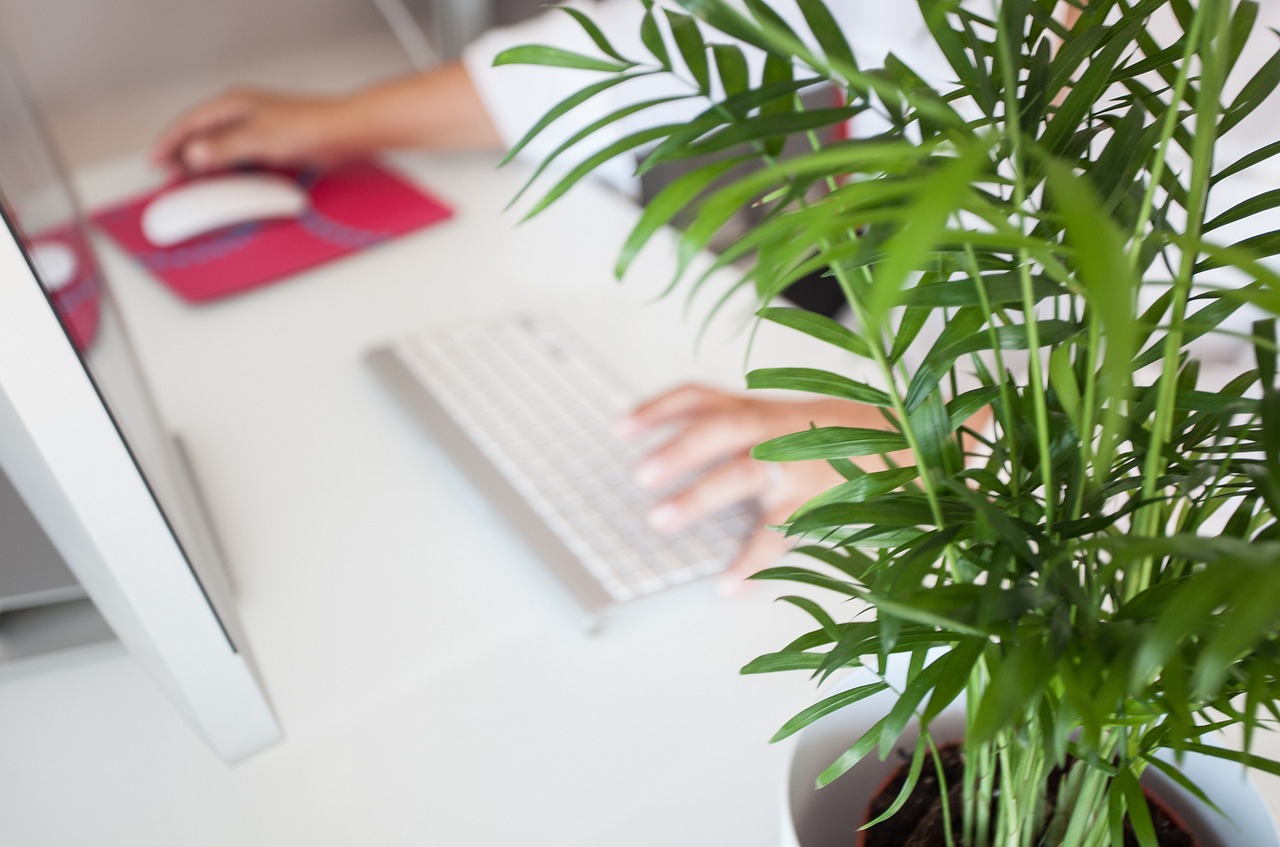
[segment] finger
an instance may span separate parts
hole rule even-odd
[[[253,107],[254,99],[245,92],[228,92],[196,106],[181,115],[160,133],[152,148],[151,158],[158,163],[169,162],[180,162],[182,149],[193,139],[244,119]]]
[[[767,526],[762,525],[745,543],[724,573],[719,577],[718,586],[720,593],[726,596],[734,596],[745,592],[748,587],[747,578],[756,573],[777,563],[792,548],[792,541],[782,533]]]
[[[223,169],[242,164],[252,163],[275,164],[274,158],[255,127],[250,124],[243,124],[220,132],[199,137],[186,144],[181,152],[181,162],[190,171],[203,172]]]
[[[627,437],[638,435],[670,422],[682,419],[702,411],[727,404],[730,398],[722,392],[702,385],[686,384],[664,393],[643,403],[632,410],[626,418],[619,422],[617,429],[620,436]]]
[[[648,490],[659,490],[700,469],[746,452],[761,440],[759,429],[750,417],[727,409],[721,412],[710,413],[696,419],[672,438],[645,457],[637,467],[635,477],[637,484]]]
[[[760,463],[744,455],[714,467],[688,487],[656,504],[647,517],[654,530],[665,533],[675,532],[730,505],[759,496],[769,484],[768,474]]]

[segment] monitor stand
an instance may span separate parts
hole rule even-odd
[[[5,541],[0,547],[0,671],[17,661],[115,640],[114,635],[58,553],[5,474],[0,469],[0,537]]]
[[[90,600],[4,472],[0,469],[0,556],[0,674],[6,666],[23,660],[116,640],[113,632]],[[185,506],[213,554],[213,579],[233,589],[225,569],[221,546],[208,516],[205,500],[194,475],[187,450],[179,437],[174,436],[175,476],[179,479]],[[203,579],[211,578],[206,567]]]
[[[0,536],[4,541],[0,548],[0,614],[18,610],[82,599],[87,596],[11,483],[7,475],[0,468]]]

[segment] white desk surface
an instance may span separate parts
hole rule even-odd
[[[517,172],[496,173],[490,157],[410,157],[395,160],[459,210],[454,220],[265,289],[197,308],[182,303],[108,247],[101,252],[165,418],[187,443],[226,550],[250,643],[288,739],[235,768],[217,761],[123,650],[113,646],[24,666],[0,678],[0,843],[18,845],[184,845],[543,845],[599,847],[775,844],[785,750],[765,744],[772,731],[814,696],[804,676],[740,677],[741,664],[805,631],[805,616],[760,592],[725,601],[706,582],[620,610],[597,636],[584,633],[558,588],[361,361],[364,352],[388,337],[420,326],[522,307],[555,313],[644,394],[695,374],[740,387],[747,339],[740,318],[718,323],[698,354],[691,351],[698,318],[681,318],[681,298],[646,305],[668,266],[654,252],[621,287],[610,275],[614,255],[635,213],[629,203],[591,186],[574,193],[549,215],[520,227],[502,208],[520,181]],[[130,160],[84,174],[82,191],[91,206],[119,197],[158,178]],[[765,337],[752,361],[764,362],[774,339]]]
[[[360,361],[367,348],[413,327],[522,307],[553,312],[597,349],[644,394],[694,374],[739,387],[746,341],[739,320],[721,321],[696,355],[690,345],[699,320],[682,318],[680,298],[645,304],[667,265],[652,252],[622,287],[610,278],[613,257],[635,212],[625,201],[586,186],[545,217],[519,227],[501,209],[519,180],[484,157],[414,157],[395,160],[459,210],[455,220],[260,291],[196,308],[181,303],[110,249],[103,252],[164,416],[189,446],[239,587],[240,613],[287,739],[237,767],[226,767],[209,752],[121,647],[110,646],[21,666],[0,676],[0,843],[30,847],[225,847],[395,845],[610,847],[673,845],[764,847],[777,843],[780,790],[787,749],[764,743],[781,722],[814,699],[804,675],[739,677],[740,664],[789,640],[808,626],[799,611],[772,604],[767,590],[725,601],[703,583],[620,610],[597,636],[583,633],[555,585]],[[82,188],[91,204],[120,196],[156,178],[133,161],[86,173]],[[790,336],[765,332],[752,364],[814,364],[818,351]],[[1260,776],[1273,810],[1280,811],[1280,782]],[[1270,737],[1259,746],[1274,756],[1280,746]]]

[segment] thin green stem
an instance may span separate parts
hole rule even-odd
[[[1055,812],[1046,829],[1044,843],[1050,845],[1058,845],[1065,844],[1065,834],[1072,811],[1080,806],[1080,797],[1087,767],[1085,763],[1077,760],[1070,765],[1060,783],[1055,805]]]
[[[1100,360],[1101,318],[1094,310],[1090,310],[1089,316],[1087,345],[1085,361],[1091,364],[1086,369],[1085,384],[1081,406],[1081,422],[1079,435],[1081,452],[1080,469],[1075,499],[1072,504],[1070,515],[1073,520],[1080,517],[1083,504],[1085,489],[1088,479],[1087,469],[1093,466],[1094,449],[1094,430],[1097,399],[1097,368],[1092,365]],[[1105,479],[1096,481],[1105,484]],[[1107,469],[1099,469],[1105,474]]]
[[[972,745],[965,743],[966,779],[972,778],[972,785],[966,785],[965,824],[965,845],[986,845],[990,843],[992,829],[991,812],[996,799],[997,777],[992,744]],[[986,662],[983,658],[975,666],[966,689],[966,715],[971,718],[977,714],[982,694],[989,682],[989,673],[986,668]]]
[[[931,734],[925,731],[925,738],[929,753],[934,763],[939,788],[939,792],[944,831],[945,847],[957,847],[952,824],[952,816],[949,797],[950,789],[947,783],[944,767],[937,747]]]
[[[877,329],[874,342],[867,345],[875,363],[886,384],[886,388],[901,432],[913,456],[919,457],[923,455],[918,438],[910,421],[903,396],[885,352],[882,332]],[[836,266],[833,271],[839,283],[859,325],[866,328],[873,324],[851,279],[843,268]],[[923,462],[918,462],[922,487],[928,501],[935,524],[940,527],[944,525],[941,502],[934,476],[934,469]],[[863,267],[859,272],[868,283],[869,272]],[[826,250],[830,245],[824,241],[823,246]]]
[[[913,456],[922,456],[919,439],[910,422],[904,399],[891,365],[885,352],[883,332],[876,325],[874,342],[867,345],[874,361],[885,382],[900,429]],[[831,269],[838,282],[859,326],[863,328],[864,332],[873,328],[873,323],[863,304],[854,282],[843,267],[836,263]],[[929,503],[936,526],[941,527],[944,523],[940,500],[932,469],[923,462],[917,462],[923,490]],[[871,281],[869,269],[865,266],[857,270],[862,285],[869,285]],[[821,146],[814,132],[808,134],[809,143],[816,149]],[[829,250],[834,243],[824,238],[819,244],[825,250]],[[846,235],[850,240],[858,240],[857,230],[849,230]],[[837,187],[833,177],[828,177],[828,186],[833,190]],[[954,571],[956,565],[953,555],[948,552],[948,558]]]
[[[1150,176],[1133,230],[1128,256],[1131,265],[1136,269],[1143,245],[1144,236],[1155,208],[1155,201],[1167,164],[1168,152],[1180,119],[1178,107],[1184,100],[1192,62],[1198,45],[1200,29],[1202,24],[1201,5],[1197,5],[1191,26],[1188,30],[1185,49],[1179,65],[1170,103],[1163,116],[1163,123],[1150,171]],[[1123,3],[1127,12],[1129,4]]]
[[[1196,6],[1188,40],[1187,51],[1199,46],[1202,59],[1201,85],[1196,101],[1196,116],[1187,207],[1186,244],[1181,255],[1179,271],[1173,282],[1172,317],[1166,337],[1154,419],[1143,469],[1143,497],[1152,500],[1168,465],[1164,452],[1171,438],[1177,388],[1177,374],[1182,353],[1186,316],[1199,254],[1193,246],[1199,243],[1203,228],[1212,173],[1224,71],[1225,48],[1219,42],[1226,27],[1228,7],[1222,0],[1206,0]],[[1137,525],[1139,534],[1151,536],[1159,533],[1165,510],[1157,503],[1142,510]],[[1126,583],[1126,599],[1136,595],[1150,584],[1155,561],[1146,559],[1133,580]],[[1205,16],[1212,13],[1216,16],[1207,38],[1201,38]],[[1180,70],[1180,80],[1188,72],[1191,61],[1188,55]],[[1173,112],[1185,93],[1180,91]]]
[[[1017,455],[1017,434],[1013,422],[1013,399],[1005,375],[1006,371],[1003,354],[998,341],[994,318],[995,311],[990,301],[985,283],[982,278],[973,249],[972,244],[965,244],[965,253],[969,266],[969,273],[975,284],[983,312],[987,317],[987,327],[993,350],[993,354],[1004,419],[999,421],[1009,455]],[[1019,475],[1010,471],[1009,482],[1011,493],[1015,498],[1019,495],[1021,486]]]
[[[1106,793],[1108,781],[1107,775],[1098,770],[1089,768],[1083,776],[1076,806],[1071,813],[1062,843],[1064,845],[1085,845],[1090,837],[1096,838],[1099,831],[1105,836],[1107,832],[1105,816],[1097,814]]]
[[[1040,338],[1035,309],[1036,303],[1030,269],[1030,257],[1024,247],[1019,252],[1018,271],[1024,310],[1029,354],[1029,381],[1036,423],[1036,439],[1044,491],[1045,525],[1050,528],[1054,525],[1056,496],[1049,440],[1048,406],[1040,354]],[[996,18],[999,31],[997,36],[1004,92],[1005,122],[1010,148],[1009,161],[1013,171],[1013,192],[1019,231],[1027,231],[1026,206],[1028,193],[1026,184],[1024,143],[1020,125],[1020,111],[1017,95],[1018,83],[1011,43],[1016,36],[1008,30],[1008,20],[997,3]]]

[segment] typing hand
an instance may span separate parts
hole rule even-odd
[[[619,425],[623,437],[636,437],[664,427],[675,427],[674,434],[644,459],[635,472],[638,485],[659,492],[691,474],[697,474],[693,482],[657,503],[647,517],[655,530],[672,533],[733,503],[755,499],[761,504],[761,520],[722,578],[721,588],[726,594],[741,591],[745,577],[776,562],[790,547],[789,539],[769,527],[783,522],[805,501],[842,481],[840,475],[825,462],[764,463],[751,458],[750,448],[770,438],[805,430],[812,424],[874,427],[883,425],[883,420],[873,408],[841,400],[790,402],[760,399],[697,385],[684,385],[640,405]]]
[[[346,130],[345,101],[339,98],[285,96],[251,89],[237,89],[225,93],[192,107],[169,125],[155,142],[151,155],[153,161],[189,172],[206,172],[246,163],[273,165],[329,164],[360,151],[345,150],[342,141]]]

